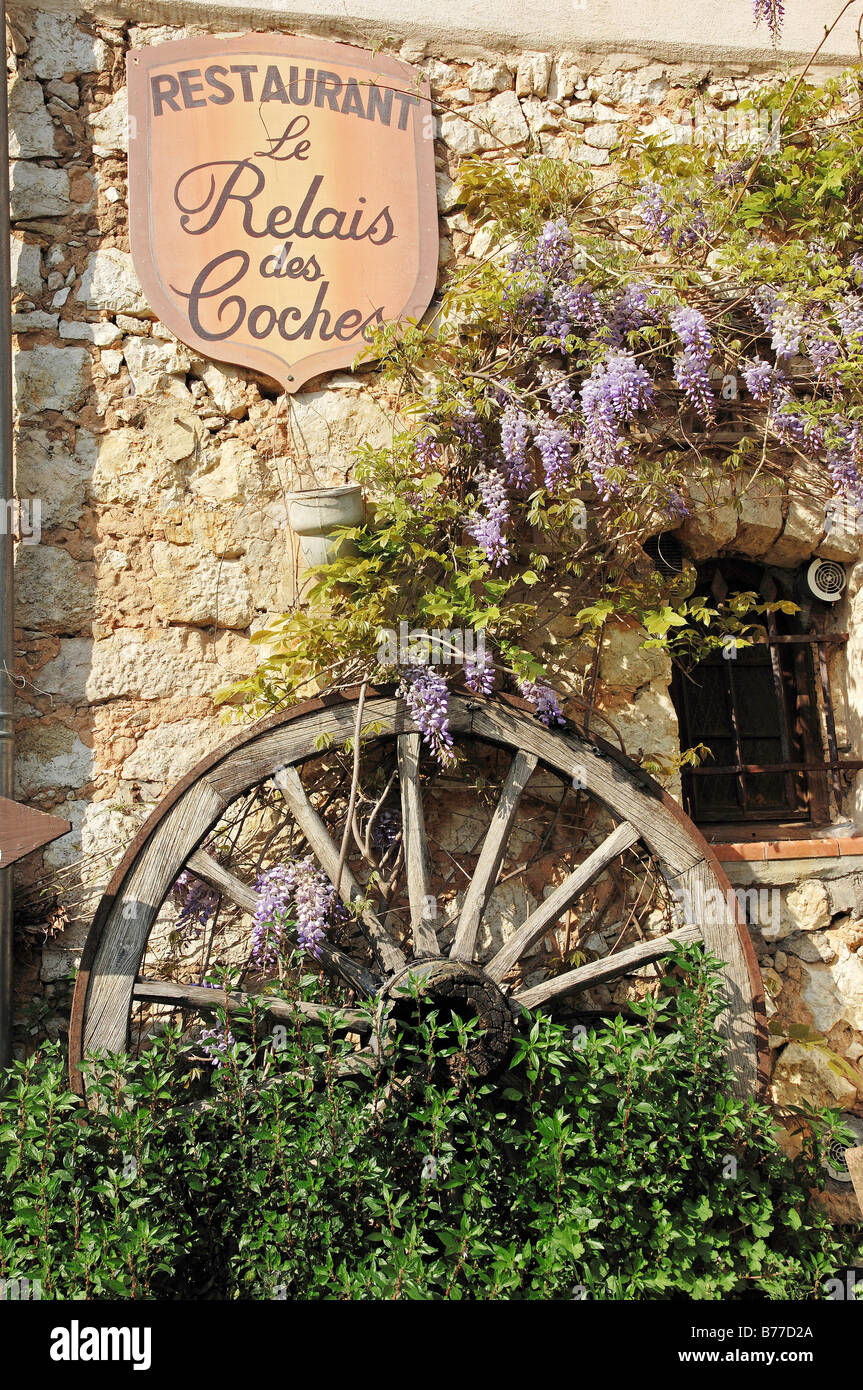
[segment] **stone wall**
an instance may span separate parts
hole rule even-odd
[[[73,822],[73,833],[25,863],[18,883],[23,932],[33,948],[21,956],[21,1014],[40,991],[56,1032],[69,971],[75,967],[97,887],[145,814],[168,787],[226,734],[211,692],[255,666],[250,634],[291,603],[297,592],[297,561],[286,527],[285,493],[292,487],[341,482],[351,476],[353,446],[388,439],[395,406],[373,373],[335,375],[286,400],[266,379],[201,359],[160,324],[146,305],[128,253],[125,51],[209,31],[118,20],[110,23],[28,8],[13,12],[10,55],[17,488],[20,498],[42,498],[41,543],[17,547],[18,795]],[[410,37],[399,51],[427,72],[436,102],[441,271],[489,249],[456,204],[454,181],[461,156],[479,153],[492,160],[535,150],[589,164],[599,182],[611,178],[628,129],[667,129],[694,98],[715,116],[744,98],[775,60],[671,61],[637,52],[475,50]],[[815,552],[854,562],[860,547],[825,536],[823,505],[804,482],[788,491],[705,498],[681,534],[693,559],[728,551],[791,567]],[[611,629],[602,651],[599,707],[615,719],[631,752],[668,764],[679,750],[667,660],[643,647],[638,629]],[[863,1092],[863,1019],[859,1014],[863,905],[854,894],[836,913],[825,908],[807,939],[822,963],[842,962],[831,988],[855,1000],[841,1039],[850,1071],[840,1101],[859,1110]],[[861,564],[835,621],[852,624],[848,683],[843,659],[833,672],[851,745],[860,738]],[[770,959],[793,1016],[811,1022],[788,947]],[[550,627],[558,643],[557,677],[568,684],[566,613]],[[809,893],[805,863],[782,891]],[[847,815],[863,815],[858,794],[848,799]]]

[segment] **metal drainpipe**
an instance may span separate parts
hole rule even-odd
[[[11,316],[10,221],[8,137],[7,67],[4,47],[2,86],[0,93],[0,506],[5,514],[0,525],[0,796],[12,799],[14,788],[14,688],[11,676],[14,666],[14,548],[9,501],[14,495],[13,467]],[[0,1066],[8,1066],[12,1059],[12,1016],[13,994],[12,945],[12,868],[0,866]],[[5,45],[6,0],[0,0]]]

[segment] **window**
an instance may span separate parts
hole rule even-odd
[[[684,804],[689,815],[706,829],[763,824],[764,830],[830,822],[831,794],[840,810],[843,772],[860,768],[861,763],[838,757],[827,656],[830,644],[846,640],[846,634],[827,633],[819,604],[802,604],[797,614],[765,614],[757,642],[728,658],[719,651],[688,672],[676,670],[672,692],[680,723],[681,747],[706,744],[713,756],[698,767],[682,769]],[[754,590],[766,601],[785,598],[800,602],[786,577],[741,560],[722,560],[703,567],[697,589],[720,603],[730,592]]]

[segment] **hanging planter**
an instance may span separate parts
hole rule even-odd
[[[364,518],[364,500],[361,485],[349,484],[340,486],[289,493],[287,497],[287,514],[289,526],[299,538],[303,559],[308,566],[327,564],[339,557],[355,555],[357,551],[354,543],[332,534],[337,528],[361,525]]]

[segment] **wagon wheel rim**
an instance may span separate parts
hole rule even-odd
[[[706,843],[676,803],[637,768],[598,740],[585,741],[571,726],[560,732],[546,729],[523,700],[452,695],[450,709],[452,732],[509,750],[511,760],[447,949],[425,908],[430,898],[430,861],[420,777],[421,737],[402,702],[389,691],[369,690],[364,718],[374,731],[362,743],[395,740],[409,926],[404,942],[366,900],[366,890],[347,865],[338,874],[339,850],[304,787],[299,769],[320,753],[310,745],[323,729],[336,737],[352,735],[357,691],[306,703],[247,730],[198,764],[157,807],[132,843],[100,903],[82,955],[70,1026],[70,1071],[75,1090],[84,1094],[83,1052],[126,1050],[133,1006],[147,1002],[171,1004],[208,1014],[218,1006],[233,1012],[249,1001],[211,989],[141,978],[140,971],[154,923],[179,873],[185,868],[244,912],[254,916],[259,894],[202,847],[229,804],[273,776],[288,810],[331,884],[340,879],[340,898],[349,905],[363,899],[359,919],[372,961],[363,963],[324,940],[319,947],[323,969],[349,986],[358,1000],[390,1008],[405,989],[471,997],[482,1026],[471,1059],[480,1072],[489,1074],[504,1062],[514,1017],[524,1010],[551,1010],[586,989],[613,982],[669,954],[682,942],[701,940],[723,963],[724,1012],[719,1020],[739,1095],[764,1087],[765,1029],[758,968],[745,926],[737,918],[734,895]],[[479,934],[526,786],[537,765],[569,778],[576,768],[589,796],[601,802],[616,821],[613,829],[526,917],[480,969],[476,956]],[[511,973],[602,874],[639,841],[650,852],[667,884],[682,895],[686,920],[669,932],[527,987],[512,985]],[[274,1020],[298,1011],[322,1020],[341,1014],[340,1025],[367,1032],[360,1009],[305,1003],[297,1007],[256,995]]]

